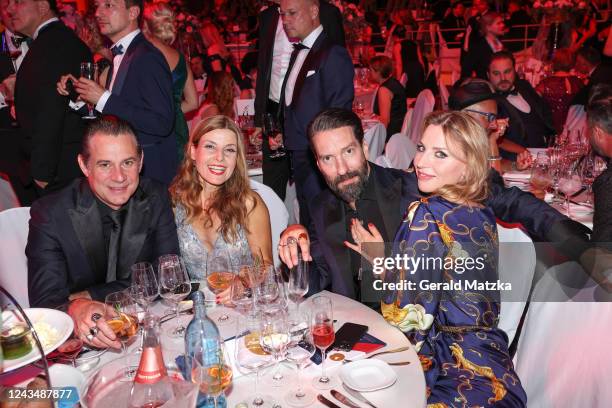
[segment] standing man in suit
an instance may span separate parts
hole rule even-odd
[[[130,282],[132,264],[143,261],[153,262],[162,254],[179,254],[177,233],[167,189],[163,184],[138,177],[142,164],[142,153],[133,130],[128,123],[115,117],[105,117],[92,123],[85,134],[78,163],[85,177],[78,179],[60,191],[37,200],[31,208],[30,226],[26,250],[28,261],[28,288],[31,307],[56,307],[76,299],[91,299],[103,301],[108,293],[124,289]]]
[[[572,101],[572,105],[581,105],[586,106],[587,104],[589,93],[594,86],[601,83],[610,83],[610,78],[612,78],[612,66],[602,61],[601,54],[595,49],[591,47],[583,47],[576,53],[576,62],[575,67],[577,71],[588,78],[587,84],[577,93]]]
[[[143,4],[142,0],[96,0],[96,17],[100,31],[112,41],[113,63],[106,80],[106,89],[95,82],[84,78],[75,80],[75,87],[83,101],[93,104],[98,112],[117,116],[129,122],[134,128],[144,153],[144,161],[143,176],[169,184],[175,175],[178,163],[176,154],[177,142],[173,132],[175,115],[172,92],[172,79],[169,66],[161,53],[147,40],[138,28]],[[59,92],[67,94],[64,77],[58,87]]]
[[[69,72],[75,75],[79,75],[81,62],[91,61],[91,54],[88,47],[68,28],[56,16],[57,10],[55,0],[9,0],[7,10],[13,26],[16,31],[34,40],[18,70],[15,86],[15,108],[20,130],[23,160],[29,163],[29,173],[22,178],[25,185],[33,184],[39,195],[56,190],[66,185],[80,174],[76,160],[85,125],[80,117],[69,109],[67,99],[57,94],[55,84],[62,74]]]
[[[278,6],[274,5],[263,10],[259,15],[259,31],[258,42],[259,46],[255,102],[255,123],[260,130],[263,126],[263,118],[265,114],[271,114],[274,118],[278,118],[279,112],[280,91],[285,77],[293,47],[283,28]],[[286,156],[273,159],[269,157],[272,152],[270,145],[277,146],[274,140],[270,141],[264,134],[263,147],[263,182],[274,190],[281,199],[285,198],[287,181],[289,180],[290,170],[289,158]],[[324,31],[331,42],[344,47],[345,38],[341,13],[336,6],[321,0],[320,5],[321,22]],[[281,0],[274,0],[278,5]]]
[[[319,0],[281,0],[281,13],[284,29],[288,37],[300,39],[294,48],[280,94],[280,107],[282,114],[284,144],[290,155],[292,175],[296,185],[296,191],[300,209],[300,221],[308,224],[309,214],[309,201],[325,187],[316,168],[307,134],[307,127],[311,120],[322,110],[333,107],[351,109],[354,96],[354,87],[353,83],[354,69],[351,58],[346,49],[331,42],[324,31],[319,18]]]

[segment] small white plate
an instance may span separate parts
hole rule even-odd
[[[397,375],[393,369],[384,361],[375,359],[368,359],[364,360],[360,360],[349,363],[343,366],[340,371],[340,377],[344,384],[351,388],[360,392],[367,392],[374,391],[386,388],[394,384],[397,380]]]

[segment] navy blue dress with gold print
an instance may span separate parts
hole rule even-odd
[[[497,327],[500,306],[498,289],[496,289],[498,244],[495,217],[490,209],[454,204],[438,196],[411,203],[395,238],[394,248],[395,254],[408,255],[421,263],[386,274],[385,280],[412,282],[406,289],[389,293],[381,306],[384,318],[405,333],[416,346],[425,374],[428,396],[428,407],[526,407],[526,396],[508,353],[508,343],[506,334]]]

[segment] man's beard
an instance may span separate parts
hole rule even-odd
[[[347,203],[355,202],[361,195],[365,189],[368,179],[368,166],[364,163],[360,169],[346,173],[346,174],[338,176],[333,180],[326,179],[331,190],[341,199]],[[343,187],[339,187],[339,184],[354,177],[357,177],[358,181]]]
[[[496,88],[498,93],[502,94],[506,94],[510,93],[513,89],[515,85],[513,81],[505,81],[505,80],[498,83]],[[501,85],[503,84],[504,85],[508,84],[509,86],[502,89]]]

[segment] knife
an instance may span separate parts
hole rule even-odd
[[[357,391],[350,388],[344,384],[343,383],[343,388],[353,397],[364,403],[368,404],[369,406],[373,408],[378,408],[368,400],[360,393]]]
[[[317,397],[318,401],[330,408],[342,408],[325,397],[321,394],[320,393]]]
[[[360,406],[355,403],[347,397],[338,391],[334,389],[331,390],[331,395],[336,399],[342,403],[352,408],[361,408]]]

